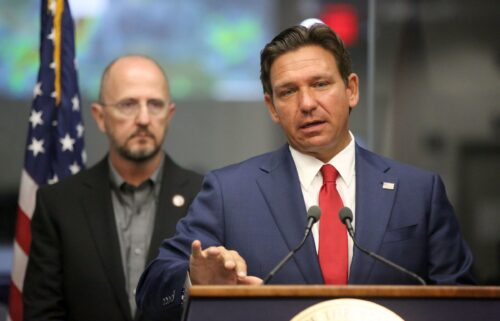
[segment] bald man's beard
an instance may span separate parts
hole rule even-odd
[[[140,163],[146,162],[154,157],[159,153],[161,149],[161,145],[155,145],[153,149],[148,149],[146,148],[134,151],[129,148],[126,146],[121,146],[118,148],[118,152],[123,158],[133,162]]]
[[[142,163],[147,161],[155,157],[161,150],[162,145],[163,141],[162,140],[159,144],[156,140],[155,136],[147,130],[139,130],[132,135],[123,145],[117,147],[118,154],[125,159],[134,162],[138,163]],[[154,142],[153,147],[145,147],[133,149],[129,146],[129,141],[137,135],[141,133],[141,132],[145,132]]]

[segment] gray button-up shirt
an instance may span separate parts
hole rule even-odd
[[[114,168],[110,161],[110,177],[112,189],[112,200],[120,246],[122,262],[124,269],[126,291],[128,295],[132,316],[136,313],[135,291],[138,281],[145,267],[152,234],[157,205],[160,189],[164,158],[163,157],[160,165],[150,178],[146,180],[138,186],[133,186],[124,181],[123,179]]]

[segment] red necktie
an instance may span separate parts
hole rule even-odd
[[[344,206],[336,187],[337,170],[330,163],[322,166],[321,171],[323,178],[323,184],[319,196],[319,203],[322,213],[320,221],[319,236],[319,260],[324,279],[326,284],[347,284],[348,274],[348,251],[347,234],[346,229],[338,217],[339,210]]]

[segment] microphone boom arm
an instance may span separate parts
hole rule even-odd
[[[298,246],[288,253],[275,267],[267,276],[264,280],[262,284],[268,284],[270,280],[271,280],[278,270],[280,270],[283,265],[302,247],[309,234],[311,227],[308,226],[308,230],[307,228],[305,234]]]
[[[321,209],[317,206],[311,206],[308,211],[307,224],[304,235],[300,243],[283,258],[272,270],[263,281],[263,284],[268,284],[273,277],[286,263],[304,244],[311,230],[314,223],[318,221],[321,214]]]

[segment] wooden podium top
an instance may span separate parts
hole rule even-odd
[[[276,285],[254,286],[211,286],[192,286],[189,290],[189,297],[296,297],[337,297],[341,296],[358,297],[399,297],[416,298],[420,297],[461,298],[500,298],[500,286],[410,286],[376,285],[369,286],[363,285],[334,286],[318,285]]]

